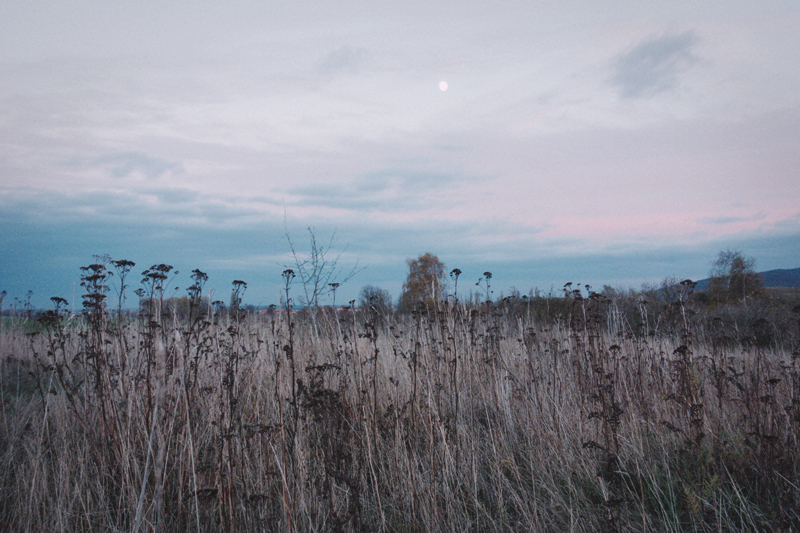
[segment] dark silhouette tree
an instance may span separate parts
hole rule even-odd
[[[374,309],[383,313],[390,312],[392,307],[391,295],[387,290],[371,285],[366,285],[361,290],[359,296],[359,306],[366,309]]]
[[[364,313],[365,319],[375,327],[381,326],[386,323],[386,318],[392,313],[392,302],[390,293],[386,290],[372,285],[367,285],[362,288],[359,295],[359,307]]]

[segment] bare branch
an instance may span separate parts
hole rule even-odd
[[[326,294],[331,293],[342,284],[348,281],[365,268],[359,268],[358,261],[348,273],[343,274],[343,269],[339,268],[339,262],[347,247],[336,255],[334,259],[330,259],[336,243],[336,230],[334,230],[327,244],[321,246],[318,241],[316,230],[312,226],[307,227],[309,242],[309,251],[308,256],[303,256],[298,252],[289,232],[285,212],[284,215],[284,223],[285,235],[292,255],[295,271],[303,287],[303,304],[307,306],[320,307],[320,300]]]

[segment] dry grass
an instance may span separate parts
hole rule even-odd
[[[797,447],[800,430],[800,368],[797,355],[783,349],[722,345],[694,334],[690,319],[672,335],[635,335],[616,322],[608,302],[571,295],[569,314],[554,322],[540,322],[499,307],[448,304],[438,309],[377,320],[364,311],[316,316],[248,315],[179,321],[163,316],[119,323],[102,309],[83,317],[56,316],[41,325],[5,322],[0,333],[2,356],[2,396],[0,530],[39,531],[800,531],[800,482]]]

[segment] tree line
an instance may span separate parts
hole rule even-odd
[[[737,250],[721,251],[712,263],[707,286],[698,297],[702,302],[718,306],[733,304],[747,305],[747,303],[764,295],[764,288],[760,275],[755,271],[756,260]],[[428,307],[436,305],[448,298],[458,299],[458,281],[462,272],[457,267],[448,273],[445,264],[434,254],[427,252],[417,257],[406,260],[408,270],[396,308],[399,312],[410,311],[420,307]],[[386,310],[394,308],[391,296],[386,290],[368,284],[361,291],[359,301],[361,306],[375,306]],[[491,289],[492,272],[485,272],[476,284],[478,288],[477,294],[471,294],[471,299],[482,297],[484,301],[491,301],[494,293]],[[605,286],[601,292],[619,294],[620,290]],[[448,275],[454,283],[453,293],[448,293],[447,279]],[[681,280],[665,280],[666,285],[677,285]],[[510,298],[523,298],[517,291],[511,291]],[[671,289],[667,286],[660,289],[667,292]],[[643,291],[652,290],[653,287],[644,287]],[[530,297],[535,296],[532,290]]]

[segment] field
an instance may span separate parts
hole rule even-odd
[[[204,308],[196,290],[183,314],[159,303],[153,291],[145,312],[129,317],[90,295],[83,315],[66,314],[61,303],[38,318],[5,317],[0,326],[2,358],[2,428],[0,432],[0,531],[800,531],[800,360],[797,349],[798,315],[778,313],[788,330],[763,317],[740,324],[701,312],[689,286],[678,286],[674,298],[625,298],[568,290],[561,296],[474,303],[448,301],[403,314],[362,306],[341,311],[280,309],[260,314]]]

